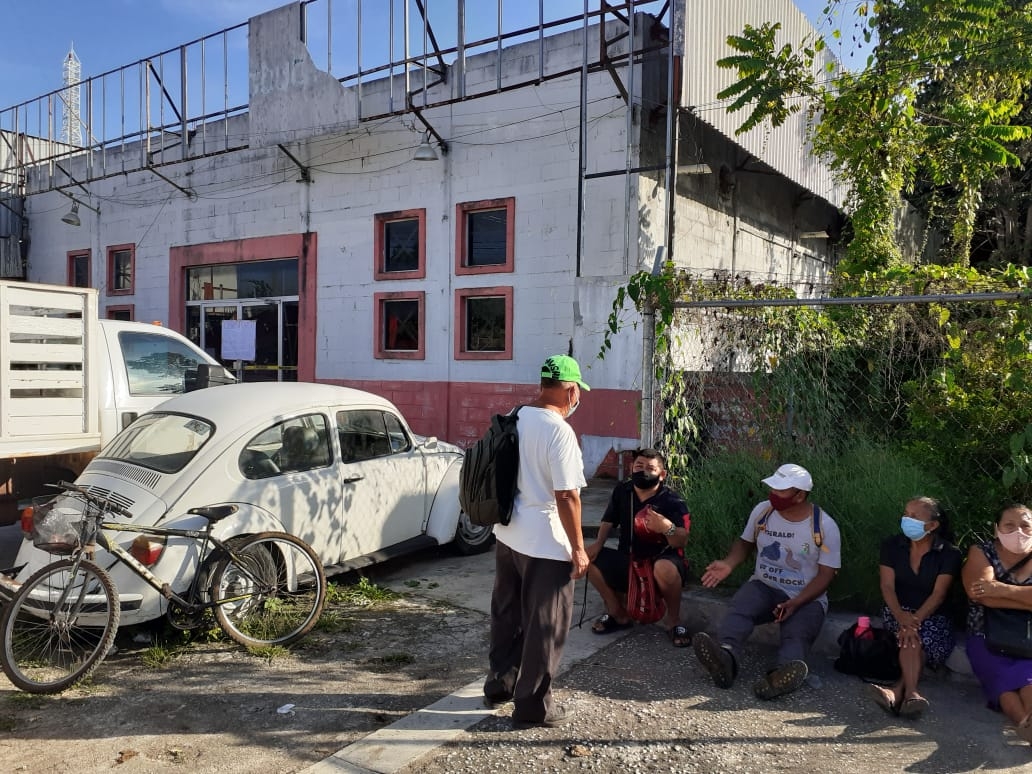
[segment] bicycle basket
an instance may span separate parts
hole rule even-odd
[[[81,532],[83,524],[83,514],[79,509],[57,504],[53,498],[38,498],[34,502],[34,512],[32,540],[35,547],[52,554],[68,555],[81,545]]]

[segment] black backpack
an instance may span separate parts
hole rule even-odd
[[[901,673],[896,636],[885,628],[873,627],[869,630],[870,638],[856,638],[856,623],[839,634],[840,653],[834,664],[834,668],[839,672],[858,676],[868,682],[883,683],[892,683],[899,679]]]
[[[509,523],[515,499],[519,457],[517,425],[519,407],[507,415],[496,414],[492,417],[490,426],[482,438],[465,451],[459,486],[459,504],[474,525],[485,526]]]

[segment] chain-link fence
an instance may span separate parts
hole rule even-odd
[[[868,608],[880,599],[877,586],[878,544],[896,531],[907,499],[926,494],[941,501],[958,545],[966,548],[975,538],[991,535],[991,522],[1007,502],[1032,500],[1032,372],[1032,302],[1020,291],[801,300],[791,299],[697,300],[678,303],[669,333],[669,366],[659,377],[664,414],[663,441],[673,477],[695,516],[689,553],[696,567],[724,554],[741,529],[750,508],[767,494],[759,481],[785,461],[807,466],[815,480],[814,498],[835,518],[843,534],[843,567],[832,596]]]

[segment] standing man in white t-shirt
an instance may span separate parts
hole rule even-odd
[[[582,536],[580,489],[585,486],[582,456],[575,433],[567,421],[579,405],[581,392],[591,389],[582,381],[579,365],[571,356],[555,355],[547,358],[541,370],[540,392],[533,402],[521,408],[518,415],[519,461],[516,496],[510,524],[496,526],[496,577],[492,596],[489,671],[484,687],[485,702],[492,705],[514,700],[513,723],[516,728],[559,725],[569,720],[569,709],[553,705],[551,690],[572,618],[574,580],[584,577],[589,564]]]
[[[777,622],[781,633],[775,667],[752,687],[759,699],[773,699],[799,689],[809,673],[805,659],[825,620],[828,602],[826,592],[840,565],[840,531],[831,517],[808,499],[813,486],[811,474],[799,465],[785,464],[762,482],[770,487],[769,500],[755,505],[744,529],[726,557],[709,564],[702,577],[702,584],[709,589],[721,583],[755,548],[757,555],[753,576],[733,596],[715,639],[703,631],[695,635],[692,643],[697,657],[719,688],[730,688],[736,676],[741,648],[757,624]]]

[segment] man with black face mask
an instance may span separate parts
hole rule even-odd
[[[597,539],[587,549],[589,560],[588,578],[603,599],[607,612],[594,622],[591,630],[597,634],[605,634],[632,626],[633,622],[626,608],[629,567],[632,545],[636,559],[651,559],[657,588],[666,605],[666,613],[662,621],[675,647],[684,647],[690,644],[689,632],[680,622],[681,591],[688,577],[683,552],[690,526],[690,515],[684,501],[664,484],[667,475],[664,456],[655,449],[641,449],[634,454],[631,479],[616,485],[599,527]],[[603,546],[614,527],[619,530],[619,543],[616,549]],[[645,508],[644,529],[635,532],[632,519]]]
[[[719,688],[730,688],[737,674],[741,650],[756,624],[777,622],[781,631],[775,666],[752,687],[758,698],[770,700],[797,690],[809,675],[805,657],[819,633],[827,613],[827,590],[840,565],[840,532],[832,517],[808,500],[813,484],[810,472],[797,464],[784,464],[761,482],[770,487],[769,497],[752,508],[747,524],[725,558],[710,562],[701,578],[703,586],[713,589],[756,550],[754,575],[732,597],[716,638],[700,631],[693,639],[694,653]]]

